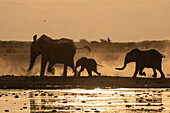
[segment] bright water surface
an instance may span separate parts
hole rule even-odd
[[[134,89],[128,88],[123,88],[125,89],[119,88],[121,89],[96,89],[92,90],[82,89],[67,89],[45,90],[16,90],[18,89],[12,90],[0,90],[0,113],[52,113],[56,112],[61,113],[80,113],[89,112],[93,113],[97,112],[104,113],[146,113],[153,113],[157,112],[166,113],[170,113],[170,89],[156,88],[145,88],[147,89],[141,88]]]

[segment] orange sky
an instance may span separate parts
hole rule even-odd
[[[151,40],[155,40],[170,39],[170,0],[0,0],[0,40],[22,40],[31,41],[34,34],[38,34],[38,36],[45,34],[52,37],[56,38],[63,37],[68,37],[77,40],[81,39],[94,40],[107,39],[107,37],[110,37],[112,41],[132,41]]]

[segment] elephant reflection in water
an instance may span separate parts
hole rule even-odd
[[[136,64],[136,68],[133,76],[135,79],[136,75],[137,77],[138,71],[140,75],[146,76],[146,73],[144,72],[143,71],[144,68],[152,68],[154,73],[152,77],[157,77],[156,69],[160,72],[161,76],[161,78],[165,78],[165,76],[162,70],[162,58],[163,58],[166,56],[153,49],[145,51],[141,51],[138,49],[134,49],[132,50],[126,54],[126,56],[124,62],[124,66],[121,68],[117,68],[115,69],[121,70],[125,69],[126,65],[131,62],[135,62]]]
[[[76,63],[76,71],[78,67],[81,66],[81,68],[78,73],[78,76],[80,76],[80,74],[83,70],[84,72],[84,69],[86,69],[88,73],[89,76],[92,76],[92,71],[99,75],[100,77],[101,75],[102,74],[97,71],[97,65],[103,67],[102,65],[97,64],[95,60],[91,58],[89,59],[85,57],[81,57],[83,58],[78,59]]]
[[[67,74],[67,66],[71,67],[75,75],[76,75],[76,73],[74,65],[74,58],[76,51],[76,49],[80,49],[87,48],[90,52],[90,48],[87,46],[85,46],[81,48],[77,48],[73,42],[73,41],[69,39],[63,38],[56,40],[54,40],[49,37],[45,35],[42,35],[38,40],[36,35],[33,36],[33,41],[31,45],[31,54],[30,63],[28,71],[30,71],[33,67],[36,59],[40,54],[41,56],[41,70],[40,75],[41,77],[45,75],[44,74],[47,62],[49,62],[48,71],[48,72],[52,72],[50,73],[54,74],[54,70],[53,66],[57,63],[64,64],[64,68],[63,75],[66,76]]]

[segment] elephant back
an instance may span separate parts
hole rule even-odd
[[[73,40],[65,38],[62,38],[58,40],[55,40],[57,44],[66,44],[70,45],[74,48],[76,49],[76,47],[73,41]]]
[[[153,57],[164,58],[166,56],[162,54],[161,53],[154,49],[149,49],[151,50],[145,51],[145,54],[150,56]]]

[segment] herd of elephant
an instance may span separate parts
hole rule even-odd
[[[83,57],[77,60],[76,65],[75,67],[74,64],[74,57],[76,53],[76,49],[81,49],[85,48],[91,51],[89,47],[85,46],[81,48],[77,48],[72,40],[64,38],[58,39],[59,40],[54,40],[49,37],[45,35],[43,35],[39,38],[37,40],[37,35],[33,35],[33,41],[31,45],[31,54],[30,63],[28,71],[30,71],[33,67],[36,59],[40,54],[41,56],[41,66],[40,77],[43,77],[44,75],[47,63],[48,61],[48,67],[47,71],[53,74],[55,73],[55,70],[53,66],[57,63],[64,64],[64,67],[63,76],[67,76],[67,66],[71,67],[73,71],[75,76],[80,76],[81,72],[85,69],[87,70],[89,76],[92,76],[92,71],[101,76],[101,75],[102,74],[97,71],[97,66],[103,66],[98,64],[97,64],[95,60],[91,58],[92,59],[89,59],[85,57]],[[162,70],[162,59],[166,56],[153,49],[146,51],[141,51],[138,49],[134,49],[132,50],[126,54],[124,62],[124,66],[121,68],[114,68],[118,70],[123,70],[126,66],[127,64],[131,62],[135,62],[136,64],[135,71],[133,77],[133,78],[137,78],[136,77],[139,72],[139,75],[146,76],[146,73],[142,71],[145,68],[152,68],[154,73],[152,77],[157,77],[156,69],[160,72],[161,76],[161,78],[165,78],[165,76]],[[80,69],[77,74],[77,69],[80,65],[82,69]]]

